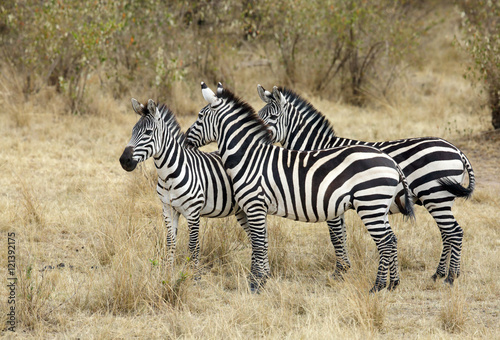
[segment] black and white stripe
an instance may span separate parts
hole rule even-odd
[[[167,231],[167,244],[169,251],[168,262],[169,266],[173,265],[179,216],[183,215],[187,219],[189,230],[189,249],[196,268],[198,267],[199,244],[198,240],[200,216],[215,218],[228,216],[235,213],[239,223],[247,230],[246,216],[236,204],[230,179],[227,175],[217,152],[206,153],[185,144],[185,138],[173,113],[164,105],[157,107],[153,100],[149,99],[147,108],[132,98],[132,104],[135,112],[142,116],[133,128],[131,139],[120,158],[120,162],[124,170],[130,171],[134,170],[137,164],[153,156],[158,175],[157,193],[163,205],[163,214]]]
[[[460,275],[460,262],[462,246],[463,231],[450,210],[456,197],[469,197],[474,190],[475,179],[471,164],[465,155],[456,147],[446,140],[432,137],[406,139],[372,143],[337,137],[328,120],[308,102],[289,89],[274,88],[272,93],[265,91],[259,84],[258,91],[261,98],[267,104],[259,112],[259,116],[269,125],[273,135],[273,141],[281,143],[284,147],[295,150],[317,150],[339,146],[354,145],[367,145],[375,147],[386,153],[396,161],[404,172],[417,204],[424,206],[436,221],[442,236],[443,250],[436,273],[431,277],[435,280],[448,275],[445,281],[451,284]],[[464,180],[465,172],[468,173],[469,183],[467,188],[459,184]],[[345,253],[344,244],[336,244],[336,252]],[[398,212],[392,208],[390,212]],[[345,231],[345,224],[341,227]]]
[[[236,97],[229,91],[223,89],[220,83],[216,95],[202,82],[202,94],[209,104],[200,111],[197,121],[190,128],[186,134],[188,141],[198,147],[213,142],[217,142],[223,164],[232,181],[237,203],[247,216],[252,248],[251,288],[256,289],[264,283],[269,273],[266,215],[270,214],[307,222],[318,222],[330,220],[341,215],[348,209],[355,209],[377,245],[380,257],[376,281],[372,291],[377,291],[386,287],[388,270],[390,275],[389,289],[395,288],[399,282],[396,238],[390,227],[387,216],[398,190],[398,184],[406,181],[393,159],[375,148],[364,146],[351,146],[318,151],[292,151],[272,145],[269,131],[250,106]],[[413,213],[408,189],[406,185],[406,201],[401,207],[409,216]]]

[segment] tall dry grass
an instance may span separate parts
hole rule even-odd
[[[92,115],[76,116],[64,111],[63,99],[52,88],[45,88],[27,101],[21,98],[16,74],[3,73],[0,77],[0,145],[2,157],[0,183],[0,262],[7,264],[6,234],[16,232],[16,273],[18,280],[16,294],[17,336],[32,338],[297,338],[497,338],[500,334],[498,323],[499,297],[500,184],[496,175],[500,138],[489,132],[489,116],[476,89],[461,78],[461,56],[450,47],[454,25],[443,27],[443,34],[429,41],[427,61],[409,70],[390,103],[381,99],[364,108],[356,108],[304,93],[332,122],[339,135],[368,140],[378,140],[427,135],[444,137],[460,146],[471,159],[477,178],[477,188],[470,201],[457,200],[453,211],[465,231],[461,275],[453,289],[431,279],[441,251],[440,235],[435,223],[426,210],[416,207],[416,222],[407,222],[400,216],[390,216],[390,222],[398,238],[401,284],[395,292],[367,293],[376,272],[377,250],[365,228],[353,212],[347,214],[347,244],[352,266],[342,282],[332,279],[335,257],[325,224],[305,224],[268,216],[271,278],[261,294],[251,295],[247,284],[251,250],[246,236],[234,218],[202,220],[200,231],[202,276],[195,281],[188,260],[186,222],[181,219],[175,265],[170,272],[165,266],[166,234],[161,214],[161,206],[155,192],[155,169],[150,160],[130,174],[124,172],[117,161],[138,118],[129,107],[129,93],[124,100],[113,98],[91,83],[88,91],[93,94]],[[261,107],[256,91],[256,83],[272,87],[272,76],[258,68],[245,68],[235,73],[235,92],[257,109]],[[174,89],[179,121],[185,130],[195,118],[195,113],[204,103],[197,84],[183,84]],[[0,286],[0,322],[5,325],[8,304],[6,284]],[[138,86],[133,96],[141,100],[148,98],[148,90]],[[168,104],[170,98],[158,98]]]

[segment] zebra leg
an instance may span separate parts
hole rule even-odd
[[[259,293],[260,288],[264,287],[265,284],[269,275],[266,269],[269,267],[268,252],[268,240],[266,220],[266,211],[256,211],[252,208],[252,212],[246,211],[249,225],[252,250],[252,260],[251,271],[249,281],[250,288],[252,293]]]
[[[460,274],[460,265],[462,246],[463,234],[463,230],[455,219],[451,211],[451,204],[437,207],[435,204],[427,204],[423,203],[435,220],[437,224],[441,234],[443,244],[443,248],[439,263],[436,271],[431,278],[435,281],[446,276],[446,270],[449,262],[449,269],[447,278],[445,279],[445,283],[452,285],[454,281]]]
[[[390,230],[385,233],[383,237],[379,238],[374,238],[376,243],[379,254],[379,264],[377,272],[376,280],[374,285],[370,291],[370,293],[374,293],[379,291],[383,289],[387,286],[387,279],[388,269],[395,257],[397,258],[397,254],[393,255],[395,247],[392,245],[395,240],[395,236],[391,230]],[[399,279],[396,280],[399,281]]]
[[[360,216],[363,222],[367,228],[370,235],[376,243],[379,255],[379,264],[375,284],[369,293],[374,293],[384,289],[387,285],[387,280],[388,268],[390,267],[392,272],[390,289],[394,289],[399,283],[399,277],[397,265],[397,239],[390,226],[387,220],[387,216],[386,212],[383,216],[384,220],[380,221],[381,216],[372,215]],[[357,209],[358,213],[361,210]]]
[[[188,244],[190,256],[190,260],[194,269],[194,277],[196,281],[200,278],[199,265],[199,252],[200,248],[199,241],[199,233],[200,217],[198,214],[194,214],[187,219],[189,231],[189,244]]]
[[[163,215],[167,232],[167,266],[172,271],[174,262],[176,245],[177,235],[178,220],[180,214],[174,209],[170,205],[164,204],[163,207]]]
[[[451,233],[453,235],[449,237],[447,241],[451,243],[451,249],[449,269],[448,276],[444,282],[453,285],[454,280],[459,277],[460,273],[460,267],[462,247],[463,235],[463,229],[459,226],[458,222],[455,221],[454,225]]]
[[[393,247],[392,248],[390,263],[389,270],[390,281],[389,282],[388,290],[392,291],[393,290],[398,286],[400,282],[399,273],[399,267],[397,253],[397,239],[395,235],[393,234],[394,236],[392,242]],[[391,229],[390,225],[387,223],[389,229]]]
[[[336,264],[334,273],[333,277],[337,279],[342,279],[344,274],[347,272],[351,265],[347,254],[346,241],[346,230],[344,220],[344,215],[342,214],[334,219],[327,221],[328,229],[329,227],[330,238],[335,250],[336,258]]]
[[[238,210],[235,214],[236,217],[238,222],[242,227],[246,233],[250,242],[251,242],[251,235],[247,216],[243,210],[239,209]],[[264,263],[264,267],[266,272],[269,277],[270,274],[270,269],[269,262],[268,260]],[[255,258],[253,252],[252,253],[252,260],[251,258],[252,268],[255,266]]]

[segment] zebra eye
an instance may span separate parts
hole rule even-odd
[[[145,131],[144,134],[148,136],[150,136],[152,134],[153,130],[149,130],[149,129]]]

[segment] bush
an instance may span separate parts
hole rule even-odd
[[[0,49],[9,64],[25,75],[24,93],[26,97],[46,85],[53,86],[68,99],[68,107],[71,112],[88,112],[86,92],[89,81],[109,90],[116,98],[139,86],[151,90],[150,97],[169,98],[169,104],[175,108],[174,97],[170,96],[174,83],[181,81],[198,83],[201,78],[207,82],[223,81],[231,87],[241,77],[235,63],[238,51],[246,49],[255,55],[264,49],[267,53],[279,82],[287,86],[305,85],[317,93],[331,94],[340,91],[350,102],[361,104],[367,95],[385,95],[396,76],[404,58],[410,54],[427,28],[414,14],[416,8],[410,0],[343,1],[339,0],[300,0],[288,2],[246,0],[241,2],[225,0],[213,2],[206,0],[187,1],[125,0],[80,1],[74,0],[56,1],[14,0],[0,7]]]
[[[340,85],[341,93],[349,102],[360,105],[368,95],[385,96],[396,76],[404,58],[408,56],[418,44],[420,36],[430,28],[413,13],[417,10],[410,1],[399,0],[355,1],[300,0],[292,2],[269,2],[265,15],[268,19],[264,25],[274,41],[284,71],[283,79],[284,85],[291,86],[302,83],[317,93],[332,92]],[[338,83],[332,83],[336,78]]]
[[[153,89],[151,96],[167,96],[173,83],[183,79],[190,72],[198,77],[199,72],[217,74],[217,81],[221,80],[212,62],[218,58],[213,56],[214,50],[209,47],[227,39],[226,35],[211,37],[215,24],[223,33],[233,21],[220,19],[218,12],[224,13],[226,19],[234,14],[234,10],[223,11],[231,3],[224,1],[213,5],[204,1],[191,2],[130,1],[79,1],[75,0],[55,1],[18,0],[7,3],[0,8],[0,47],[7,63],[25,75],[24,93],[26,97],[46,85],[53,86],[68,99],[69,110],[75,113],[86,112],[85,99],[87,81],[93,77],[100,86],[108,87],[117,98],[132,84],[140,80],[140,86]]]
[[[17,1],[10,4],[10,8],[2,8],[1,14],[6,32],[1,41],[2,49],[7,60],[26,75],[24,90],[26,96],[46,85],[54,86],[69,99],[69,104],[71,112],[78,112],[83,101],[87,80],[91,72],[96,70],[100,64],[106,59],[114,32],[120,29],[121,23],[112,16],[112,2],[82,2],[74,0],[64,2],[48,1],[44,2],[34,1]]]
[[[495,129],[500,129],[500,3],[496,1],[476,0],[458,0],[459,5],[462,10],[463,28],[465,35],[465,40],[461,45],[473,59],[473,66],[468,67],[465,77],[475,82],[483,83],[487,91],[489,100],[489,104],[492,114],[492,123]]]

